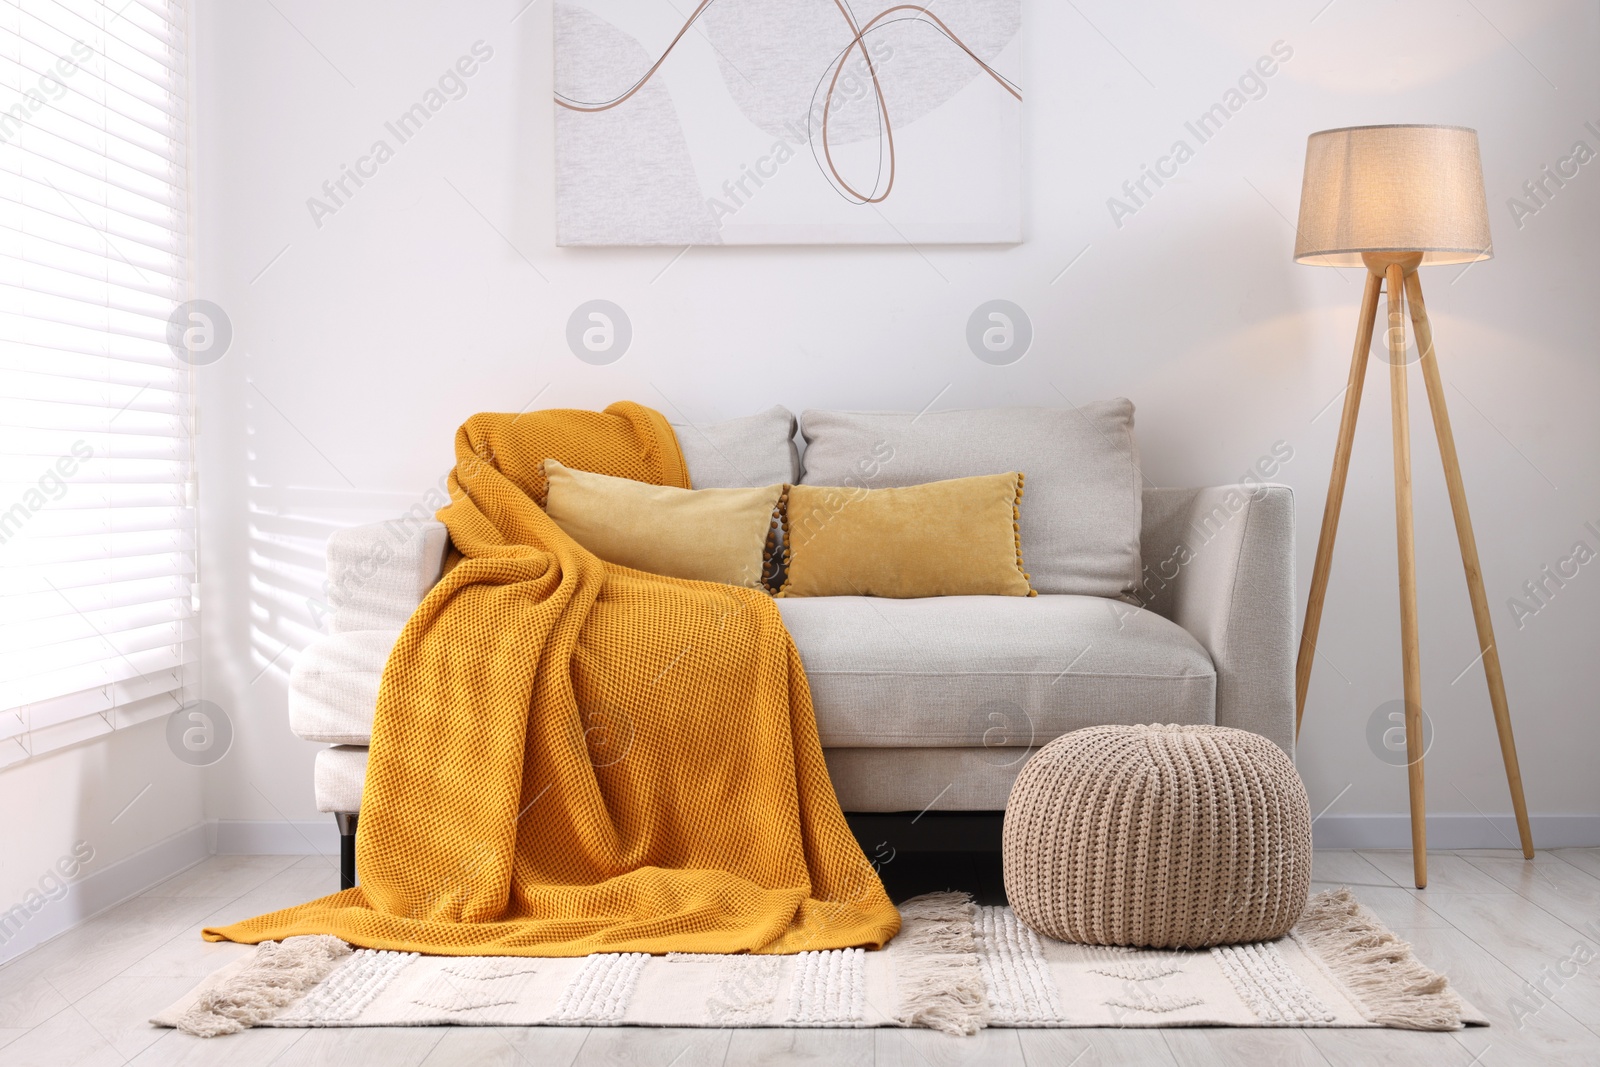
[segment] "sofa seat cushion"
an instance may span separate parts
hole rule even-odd
[[[807,670],[823,748],[1009,748],[1039,745],[1082,726],[1155,722],[1193,724],[1214,723],[1215,673],[1206,652],[1183,628],[1151,612],[1103,598],[1058,595],[1033,597],[947,597],[903,600],[857,597],[796,598],[776,601]],[[296,662],[290,676],[290,727],[300,738],[339,745],[364,745],[369,741],[380,678],[399,631],[359,631],[332,635],[313,643]]]
[[[787,599],[776,601],[806,668],[823,748],[1027,748],[1087,725],[1150,723],[1213,724],[1216,674],[1207,653],[1185,630],[1156,614],[1100,597],[1043,595],[1036,597],[949,597],[903,600],[857,597]]]

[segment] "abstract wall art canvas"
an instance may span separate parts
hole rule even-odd
[[[856,244],[1014,243],[1021,240],[1021,0],[944,0],[923,5],[861,0],[698,0],[677,4],[643,0],[565,0],[554,5],[557,237],[559,245]]]

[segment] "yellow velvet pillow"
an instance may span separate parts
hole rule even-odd
[[[784,520],[787,577],[779,595],[783,597],[861,595],[900,598],[964,595],[1034,596],[1020,554],[1017,519],[1024,478],[1019,472],[947,480],[906,487],[869,490],[860,487],[790,486]]]
[[[763,589],[763,575],[771,549],[783,484],[754,488],[680,489],[566,468],[553,459],[545,459],[544,468],[549,485],[545,511],[570,537],[605,561],[656,574]]]

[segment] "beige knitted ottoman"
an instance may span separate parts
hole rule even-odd
[[[1300,917],[1308,898],[1312,855],[1309,805],[1304,787],[1289,757],[1274,742],[1251,732],[1215,726],[1147,725],[1091,727],[1066,734],[1044,746],[1023,768],[1011,791],[1003,832],[1004,882],[1013,912],[1036,932],[1068,942],[1152,948],[1193,948],[1270,939],[1285,935]]]

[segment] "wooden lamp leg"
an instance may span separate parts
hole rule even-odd
[[[1369,271],[1365,286],[1336,447],[1315,559],[1296,665],[1296,739],[1304,712],[1331,566],[1334,545],[1340,514],[1378,304],[1381,281],[1379,274]]]
[[[1390,366],[1403,680],[1414,875],[1417,889],[1427,885],[1426,820],[1423,764],[1424,750],[1422,719],[1420,653],[1416,592],[1416,579],[1403,299],[1404,269],[1399,263],[1389,263],[1386,272],[1388,327],[1387,336]]]
[[[1414,272],[1405,278],[1405,289],[1448,488],[1489,692],[1524,857],[1534,859],[1534,849],[1501,667],[1460,467],[1419,278]]]

